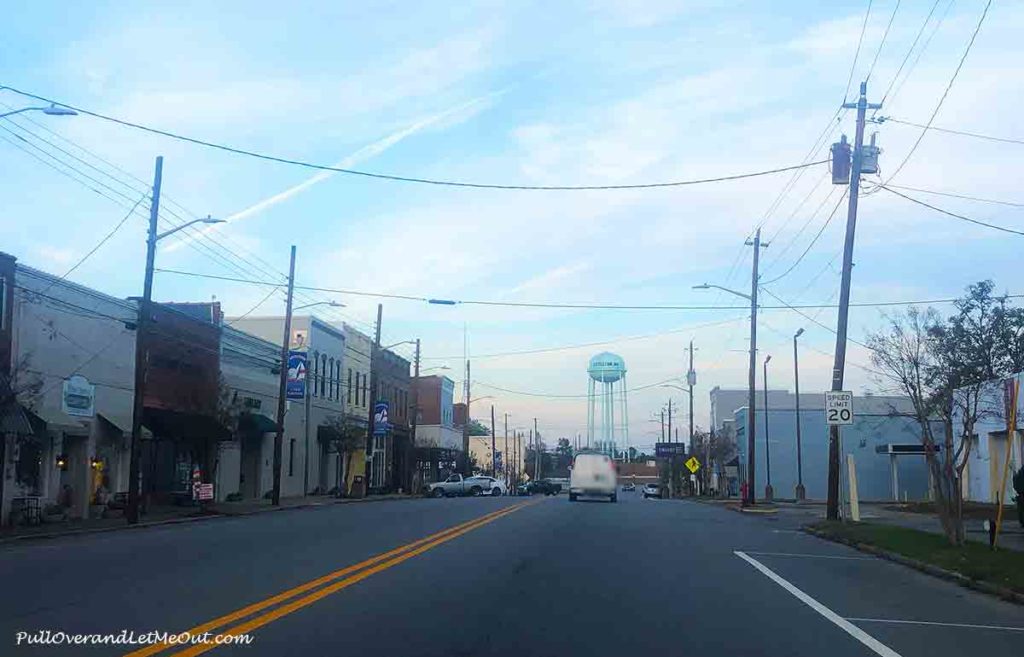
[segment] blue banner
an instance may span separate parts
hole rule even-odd
[[[291,400],[301,400],[305,398],[306,393],[307,355],[305,351],[289,351],[286,391],[286,399]]]
[[[374,407],[374,427],[373,432],[375,436],[382,436],[387,434],[390,429],[389,414],[389,402],[385,401],[376,401]]]

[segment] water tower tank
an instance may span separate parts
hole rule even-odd
[[[619,381],[626,372],[624,361],[620,356],[609,352],[602,352],[592,357],[589,362],[588,369],[589,376],[594,380],[599,382],[608,383]]]

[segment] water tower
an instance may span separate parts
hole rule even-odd
[[[624,361],[620,356],[609,352],[603,352],[591,357],[588,367],[589,382],[588,397],[588,424],[587,445],[615,457],[617,442],[628,447],[628,416],[626,382],[626,369]]]

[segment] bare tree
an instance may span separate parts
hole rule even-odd
[[[1007,307],[1006,298],[992,296],[992,281],[984,281],[970,286],[965,296],[957,300],[955,313],[945,322],[932,308],[923,310],[913,307],[888,317],[885,328],[869,336],[868,345],[881,379],[909,397],[920,429],[927,462],[933,480],[937,514],[950,544],[961,545],[965,539],[962,511],[963,496],[962,477],[974,442],[976,424],[987,416],[1001,413],[984,402],[995,380],[1019,370],[1024,350],[1020,347],[1024,315],[1017,309]]]

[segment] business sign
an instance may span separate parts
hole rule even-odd
[[[853,396],[851,391],[827,391],[825,394],[825,403],[826,425],[853,425]]]
[[[674,456],[681,456],[686,454],[686,445],[683,443],[670,443],[660,442],[655,444],[655,456],[659,458],[670,458]]]
[[[193,483],[193,499],[202,501],[211,500],[214,498],[214,485],[211,483]]]
[[[63,382],[62,399],[62,410],[66,415],[85,417],[93,417],[95,413],[94,405],[95,401],[95,386],[89,383],[88,379],[78,374],[70,377]]]
[[[305,398],[306,392],[307,358],[306,351],[289,351],[286,391],[286,399],[291,400],[301,400]]]
[[[389,402],[385,401],[377,401],[374,406],[374,436],[382,436],[387,434],[390,428],[389,417]]]

